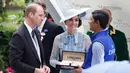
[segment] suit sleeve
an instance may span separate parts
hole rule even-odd
[[[14,34],[10,42],[10,46],[12,46],[10,48],[9,61],[12,68],[17,72],[17,71],[23,73],[34,73],[35,68],[26,64],[23,62],[21,61],[23,61],[24,49],[25,48],[24,43],[20,35],[16,34]]]
[[[59,45],[57,45],[61,42],[59,42],[60,38],[59,34],[58,37],[57,35],[54,41],[52,50],[50,60],[50,65],[56,68],[56,64],[59,64],[60,62],[59,60],[58,62],[59,58],[60,50],[59,49]]]
[[[121,61],[122,60],[129,60],[129,55],[127,41],[124,33],[122,33],[122,36],[120,33],[120,40],[123,40],[121,42],[117,42],[117,43],[121,43],[116,46],[117,48],[117,59]],[[119,49],[119,50],[118,51],[118,49]]]
[[[125,48],[124,52],[124,56],[126,56],[126,60],[129,60],[129,54],[128,49],[127,40],[125,36],[125,34],[123,34],[124,36],[124,50]]]

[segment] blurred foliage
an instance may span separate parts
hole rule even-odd
[[[21,24],[24,20],[24,14],[22,10],[18,10],[20,11],[17,11],[17,13],[12,13],[8,14],[8,16],[7,20],[11,22],[11,24]]]
[[[4,22],[9,22],[6,24],[21,24],[23,22],[24,18],[24,14],[22,10],[9,10],[7,13],[6,21]],[[0,22],[3,23],[1,17],[0,18]]]
[[[21,9],[25,9],[23,8],[27,5],[26,4],[24,0],[12,0],[12,3],[11,0],[6,0],[6,6],[4,8],[3,5],[2,0],[0,0],[0,22],[5,21],[6,21],[6,19],[8,15],[7,13],[8,13],[9,4],[10,6],[19,8],[19,10]],[[11,1],[11,5],[10,4]],[[21,20],[21,19],[20,18],[20,20]]]
[[[34,0],[23,0],[26,2],[24,3],[34,2]]]
[[[17,25],[10,25],[4,24],[0,24],[0,70],[4,71],[5,73],[5,71],[8,66],[8,62],[9,48],[9,42],[13,33],[16,29]]]
[[[24,0],[14,0],[16,1],[12,1],[12,6],[18,7],[16,6],[23,8],[27,5],[26,4]]]
[[[7,13],[5,8],[2,8],[2,11],[4,12],[0,12],[1,21],[5,21],[7,16],[7,14],[5,13]]]
[[[5,21],[6,15],[7,17],[6,12],[7,6],[3,7],[3,5],[2,0],[0,0],[0,16],[2,19],[2,21]],[[8,3],[8,0],[7,1]]]

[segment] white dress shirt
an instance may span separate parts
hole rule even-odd
[[[32,29],[25,21],[24,23],[27,28],[27,30],[28,30],[32,40],[36,50],[38,56],[41,63],[40,49],[36,35],[35,34],[33,39],[32,34]],[[35,38],[35,39],[34,40],[34,38]]]

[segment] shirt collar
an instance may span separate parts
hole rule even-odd
[[[26,25],[28,32],[29,30],[29,34],[31,34],[32,30],[32,29],[24,20],[25,27]]]
[[[75,44],[78,43],[78,31],[74,32],[76,33],[72,35],[70,34],[66,31],[67,35],[67,37],[72,36],[73,36],[75,40]]]

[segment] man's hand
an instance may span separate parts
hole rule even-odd
[[[73,70],[73,72],[77,73],[81,73],[82,72],[82,68],[80,67],[78,68]]]
[[[45,73],[45,70],[44,69],[36,68],[35,67],[35,72],[33,73]]]
[[[45,72],[46,73],[50,73],[50,68],[48,66],[44,65],[43,68],[43,69]]]

